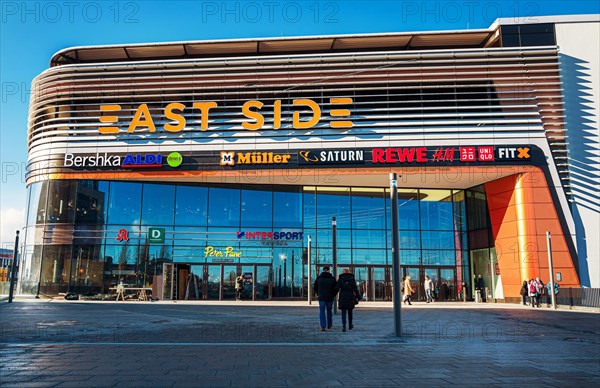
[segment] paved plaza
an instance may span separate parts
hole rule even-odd
[[[317,303],[309,306],[304,302],[90,302],[56,300],[44,301],[18,299],[12,304],[0,303],[0,386],[5,387],[72,387],[289,386],[446,386],[455,385],[542,386],[600,386],[600,314],[596,311],[581,311],[538,309],[517,305],[460,303],[416,304],[402,309],[403,338],[393,337],[393,311],[390,303],[360,303],[355,312],[355,329],[344,333],[341,329],[340,315],[334,316],[334,327],[325,333],[319,330]]]

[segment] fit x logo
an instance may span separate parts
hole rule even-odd
[[[529,159],[530,157],[529,153],[531,148],[525,147],[522,148],[517,148],[518,155],[516,156],[520,159]]]
[[[228,165],[233,166],[234,164],[234,160],[235,152],[220,152],[220,165],[223,166]]]

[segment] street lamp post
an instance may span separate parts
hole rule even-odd
[[[332,217],[332,263],[333,269],[332,267],[333,275],[334,279],[337,279],[337,232],[336,234],[337,228],[337,224],[336,217]],[[334,297],[333,306],[333,310],[334,314],[337,314],[337,302],[336,297]]]
[[[295,261],[294,252],[292,249],[291,262],[291,295],[292,299],[294,295],[294,271]]]
[[[279,259],[283,261],[283,287],[282,294],[284,297],[286,293],[287,281],[287,256],[284,254],[282,253],[278,256],[281,258]]]

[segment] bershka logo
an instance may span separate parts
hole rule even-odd
[[[329,164],[343,164],[364,163],[364,151],[360,150],[330,150],[326,151],[299,151],[299,164],[314,164],[318,163]]]
[[[64,155],[64,167],[121,167],[121,157],[116,155],[111,155],[107,153],[101,154],[97,153],[96,155],[76,155],[68,153]]]
[[[269,164],[288,164],[291,157],[291,154],[276,154],[272,152],[248,152],[244,153],[240,152],[220,152],[220,165],[224,166],[228,165],[232,166],[238,164],[250,165]]]
[[[136,154],[137,155],[127,154],[123,160],[122,167],[125,168],[153,167],[162,167],[162,154],[144,154],[146,155]]]

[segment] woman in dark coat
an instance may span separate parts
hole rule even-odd
[[[520,293],[522,297],[522,301],[523,305],[527,305],[526,300],[528,293],[528,279],[527,279],[525,280],[524,280],[521,288]]]
[[[342,313],[342,321],[343,327],[342,331],[346,332],[346,313],[348,316],[349,331],[354,328],[353,321],[353,310],[355,306],[355,299],[357,302],[360,296],[354,276],[349,269],[344,269],[338,280],[339,296],[338,306]]]

